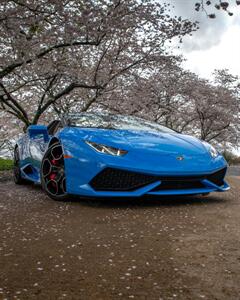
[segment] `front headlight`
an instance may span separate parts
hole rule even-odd
[[[213,146],[206,142],[203,142],[203,143],[205,147],[208,151],[210,154],[212,158],[216,158],[219,154],[218,152]]]
[[[92,142],[88,141],[85,141],[86,145],[87,144],[96,151],[100,153],[106,154],[114,156],[122,156],[128,153],[126,150],[124,150],[101,144],[99,144]]]
[[[218,152],[214,147],[210,145],[210,150],[209,151],[212,157],[215,158],[218,156]]]

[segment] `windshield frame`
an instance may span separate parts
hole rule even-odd
[[[128,115],[115,114],[95,113],[74,113],[72,114],[64,115],[62,119],[63,119],[64,126],[69,127],[75,127],[85,129],[91,129],[89,128],[95,129],[118,130],[139,131],[154,131],[160,133],[179,133],[174,130],[162,125],[152,121],[142,118],[134,116]],[[74,125],[71,121],[75,119],[85,118],[97,118],[101,119],[106,122],[109,122],[109,125],[113,125],[114,125],[116,121],[119,121],[123,128],[117,127],[111,126],[94,126]],[[136,126],[131,127],[131,120]],[[139,127],[142,123],[143,127]],[[113,124],[111,124],[111,120]],[[124,128],[125,124],[126,128]]]

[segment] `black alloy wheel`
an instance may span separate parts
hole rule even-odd
[[[49,147],[49,148],[46,152],[43,158],[41,168],[41,180],[42,186],[45,191],[48,195],[50,197],[55,200],[62,201],[67,200],[68,196],[66,192],[66,181],[64,163],[64,159],[62,147],[59,143],[56,143]]]

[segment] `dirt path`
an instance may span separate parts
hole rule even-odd
[[[163,199],[151,199],[94,201],[78,200],[68,203],[55,202],[46,197],[38,186],[16,186],[10,181],[0,182],[0,299],[12,300],[17,299],[25,300],[30,299],[105,299],[193,299],[240,299],[240,186],[239,179],[232,177],[228,179],[233,187],[230,192],[222,194],[214,194],[206,198],[194,197]]]
[[[240,177],[240,165],[232,165],[234,166],[230,166],[228,170],[228,175],[232,176],[236,176]]]

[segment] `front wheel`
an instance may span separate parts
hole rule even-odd
[[[41,180],[42,186],[47,195],[53,199],[59,201],[64,201],[68,199],[68,196],[66,192],[66,181],[64,163],[64,159],[62,147],[59,143],[55,143],[46,152],[43,158],[41,168]]]

